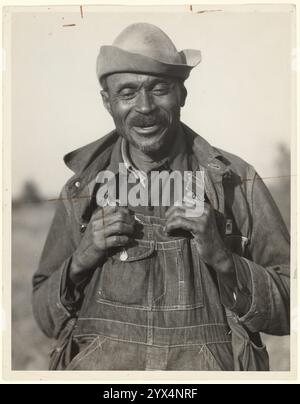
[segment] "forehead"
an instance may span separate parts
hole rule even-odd
[[[171,83],[177,80],[170,77],[161,76],[157,75],[134,73],[129,73],[125,72],[123,73],[115,73],[107,77],[107,84],[108,88],[112,89],[116,89],[123,86],[128,85],[150,85],[157,82],[164,82]]]

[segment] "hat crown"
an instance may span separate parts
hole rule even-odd
[[[113,45],[128,52],[139,54],[170,64],[178,63],[182,63],[180,55],[171,39],[159,28],[153,24],[143,23],[135,23],[125,28],[117,37],[113,43]]]

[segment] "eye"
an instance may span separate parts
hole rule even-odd
[[[158,83],[153,87],[152,92],[156,95],[162,95],[167,94],[170,90],[170,85],[166,83]]]
[[[128,87],[124,88],[119,92],[121,93],[119,93],[122,98],[127,99],[133,98],[136,94],[136,90],[132,88]]]

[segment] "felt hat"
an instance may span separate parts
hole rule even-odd
[[[146,23],[135,23],[125,28],[117,37],[111,46],[102,46],[98,55],[96,68],[99,81],[111,74],[125,72],[130,72],[169,76],[184,80],[189,76],[191,70],[201,62],[201,53],[199,50],[187,49],[178,52],[175,46],[171,40],[161,29],[154,25]]]

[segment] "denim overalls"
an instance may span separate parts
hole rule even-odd
[[[199,258],[194,241],[186,234],[170,237],[164,231],[166,219],[135,213],[136,229],[135,238],[132,244],[125,249],[116,250],[114,255],[108,257],[102,268],[96,270],[89,284],[73,336],[79,347],[79,351],[66,370],[233,370],[233,363],[230,332],[213,275]]]
[[[63,187],[39,265],[33,279],[33,307],[34,315],[42,331],[49,337],[57,340],[51,359],[50,369],[65,370],[69,364],[69,369],[212,369],[233,370],[233,358],[235,370],[244,371],[269,370],[266,348],[254,342],[253,335],[259,338],[259,332],[277,335],[286,335],[289,331],[289,235],[277,209],[265,185],[254,169],[238,157],[210,146],[204,139],[182,123],[186,139],[198,164],[205,169],[207,182],[205,190],[212,206],[225,220],[225,231],[221,232],[228,248],[234,253],[236,270],[242,287],[247,286],[251,292],[251,308],[241,319],[234,311],[228,310],[228,318],[224,313],[226,305],[222,297],[222,285],[218,285],[214,271],[196,258],[193,241],[187,236],[167,237],[163,231],[164,219],[141,217],[138,213],[149,217],[150,212],[135,212],[141,221],[142,228],[151,229],[136,237],[137,244],[124,252],[116,251],[103,267],[96,269],[84,291],[83,301],[71,298],[70,305],[66,295],[67,290],[65,282],[74,252],[79,244],[90,219],[89,207],[95,176],[109,165],[119,137],[115,131],[91,144],[69,154],[64,158],[67,165],[75,174]],[[227,219],[232,221],[232,232],[226,233]],[[107,287],[109,269],[111,273],[112,288]],[[180,266],[180,262],[185,260],[195,265]],[[198,280],[197,284],[190,281],[193,276]],[[140,293],[140,287],[147,291],[146,295]],[[129,276],[138,270],[138,276]],[[164,217],[154,212],[152,216]]]

